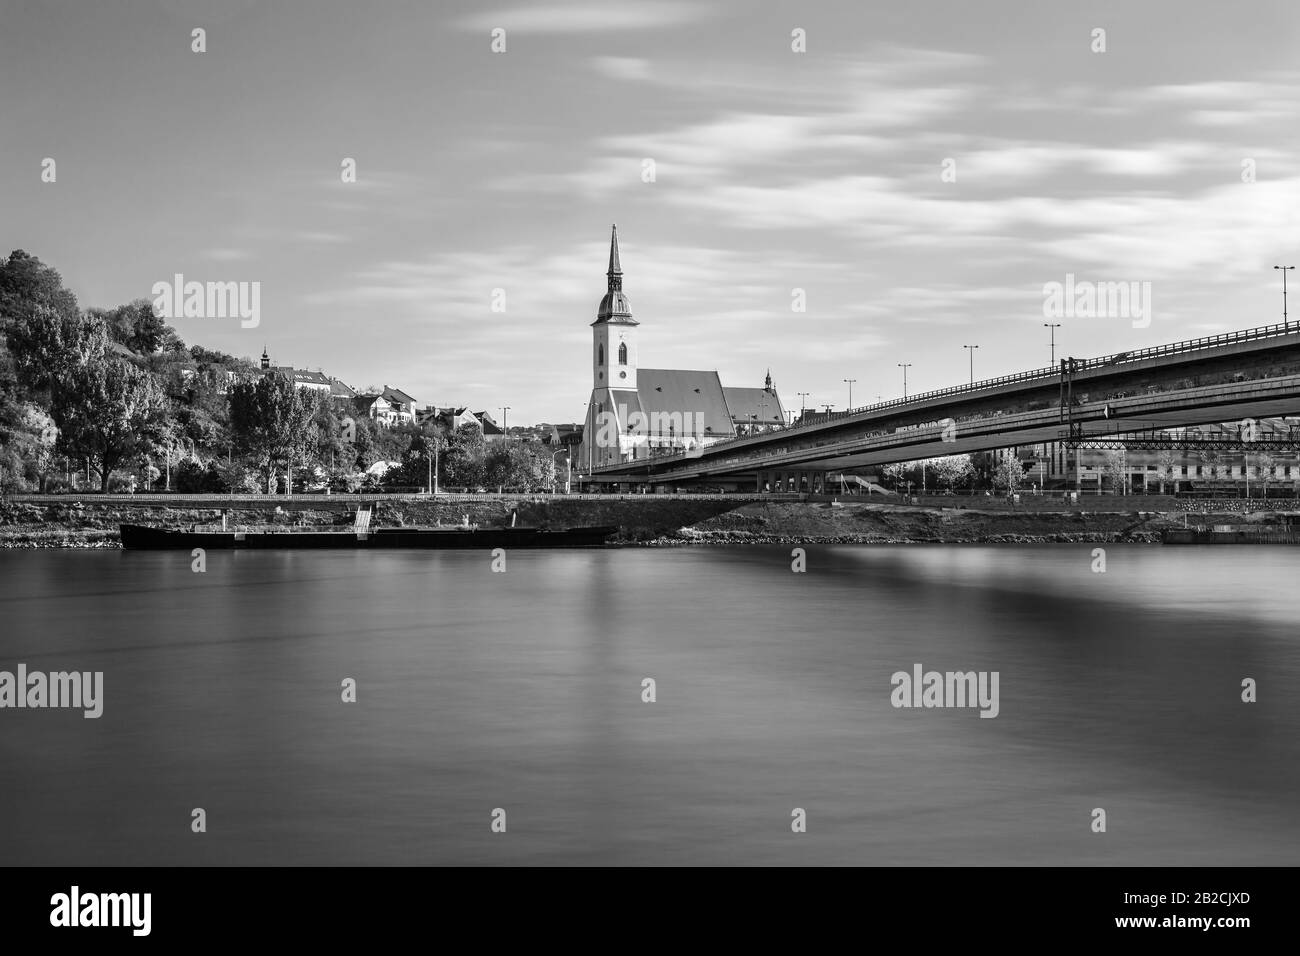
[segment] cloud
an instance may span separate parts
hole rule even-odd
[[[650,64],[648,60],[633,57],[599,56],[592,61],[592,68],[602,75],[612,79],[627,81],[643,81],[651,79]]]
[[[536,5],[475,14],[461,21],[460,28],[470,31],[489,31],[498,27],[532,33],[586,33],[662,29],[697,21],[711,14],[709,6],[703,3],[671,2],[647,2],[643,0],[622,0],[618,3],[540,3]]]

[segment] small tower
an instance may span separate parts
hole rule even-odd
[[[770,367],[767,371],[764,388],[767,392],[774,392],[774,386],[770,370]]]
[[[260,366],[263,371],[268,370],[271,366],[270,359],[265,346],[261,357]]]
[[[609,388],[635,390],[637,386],[636,328],[638,324],[631,314],[630,306],[622,290],[622,273],[615,225],[612,229],[606,294],[601,301],[593,328],[593,387],[597,389]]]

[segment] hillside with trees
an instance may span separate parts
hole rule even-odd
[[[320,390],[298,387],[284,371],[263,371],[251,360],[184,343],[144,297],[113,308],[82,308],[56,269],[19,249],[0,261],[0,493],[149,490],[221,493],[274,493],[285,490],[291,474],[294,489],[361,491],[426,486],[434,457],[441,487],[502,487],[520,490],[550,490],[555,468],[547,451],[522,442],[487,445],[479,428],[464,425],[453,432],[436,423],[385,428]]]

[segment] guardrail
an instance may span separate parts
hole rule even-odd
[[[919,404],[936,399],[979,392],[1014,384],[1060,378],[1062,372],[1056,367],[1047,367],[916,394],[907,398],[894,399],[843,411],[829,413],[815,421],[789,425],[756,435],[737,436],[712,443],[703,449],[705,455],[712,454],[713,449],[778,434],[802,433],[856,416]],[[1300,326],[1275,324],[1209,336],[1087,359],[1074,359],[1074,372],[1112,367],[1248,342],[1288,336],[1300,336]],[[641,462],[595,467],[591,473],[618,471],[631,465],[642,466]],[[647,460],[670,461],[687,460],[683,452]]]

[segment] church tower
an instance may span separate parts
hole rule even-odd
[[[637,390],[636,322],[631,313],[628,301],[622,290],[622,275],[615,224],[612,228],[606,295],[601,301],[593,327],[593,389]]]

